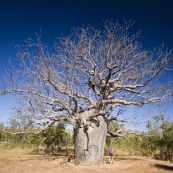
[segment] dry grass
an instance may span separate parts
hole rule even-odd
[[[74,160],[67,163],[68,157],[63,154],[49,155],[35,155],[31,154],[32,149],[24,149],[16,148],[11,150],[7,149],[0,148],[0,173],[55,173],[59,172],[72,173],[98,173],[102,172],[107,173],[148,173],[152,172],[153,173],[170,173],[173,169],[173,164],[169,162],[158,161],[144,157],[140,156],[129,156],[127,152],[121,153],[123,152],[118,151],[114,157],[114,164],[107,164],[107,162],[99,165],[91,165],[93,166],[85,165],[76,165]],[[107,156],[105,156],[105,160],[108,160]],[[117,155],[119,153],[122,155]]]

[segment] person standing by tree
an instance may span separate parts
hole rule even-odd
[[[113,149],[110,144],[108,147],[109,161],[110,164],[112,162],[113,165]]]

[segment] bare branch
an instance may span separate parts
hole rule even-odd
[[[17,99],[16,107],[19,106],[20,114],[28,113],[32,117],[33,121],[39,121],[38,124],[43,130],[49,128],[51,124],[57,121],[63,121],[74,125],[75,126],[85,124],[92,120],[101,116],[110,121],[115,121],[126,122],[123,118],[119,120],[116,115],[114,118],[109,118],[112,112],[119,106],[135,105],[141,107],[146,104],[150,104],[168,101],[173,96],[173,81],[168,79],[164,84],[160,79],[163,75],[165,79],[173,64],[173,56],[172,51],[167,49],[164,51],[163,45],[153,50],[145,50],[139,42],[140,30],[131,36],[129,30],[133,23],[130,21],[121,25],[117,22],[106,22],[103,30],[97,30],[90,26],[73,29],[71,35],[59,39],[54,45],[54,49],[50,49],[46,44],[42,43],[41,36],[37,35],[37,40],[28,39],[23,47],[18,46],[17,58],[20,60],[20,68],[15,69],[10,63],[7,75],[2,82],[0,90],[0,95],[13,94]]]
[[[123,137],[128,136],[132,134],[142,137],[146,137],[144,136],[149,137],[153,137],[153,135],[148,135],[134,132],[130,132],[122,134],[119,134],[120,131],[119,131],[116,133],[108,132],[107,135],[109,137]]]

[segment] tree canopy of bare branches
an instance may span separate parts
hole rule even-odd
[[[18,100],[18,107],[15,108],[18,115],[27,114],[32,118],[33,123],[37,123],[41,128],[41,132],[50,127],[55,121],[61,121],[72,125],[76,128],[85,128],[90,126],[94,128],[93,123],[99,126],[100,121],[103,121],[97,117],[102,117],[107,123],[110,120],[117,120],[116,117],[110,119],[110,113],[119,106],[134,105],[141,107],[146,104],[150,104],[158,102],[164,102],[171,98],[173,91],[172,82],[168,80],[164,83],[160,81],[160,77],[170,70],[173,63],[173,58],[172,53],[169,49],[164,49],[163,45],[153,50],[147,50],[143,48],[139,41],[141,32],[139,31],[131,36],[129,30],[133,23],[130,21],[121,25],[118,23],[106,22],[104,28],[99,30],[95,29],[91,26],[73,29],[70,36],[59,38],[53,48],[49,48],[47,44],[42,43],[41,36],[37,35],[37,42],[29,38],[24,46],[18,46],[18,50],[17,57],[20,61],[20,68],[16,69],[9,64],[8,74],[1,85],[0,94],[4,94],[15,93]]]

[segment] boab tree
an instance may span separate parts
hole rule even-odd
[[[85,27],[73,29],[70,36],[60,38],[57,44],[54,44],[54,49],[49,49],[47,45],[42,43],[39,35],[36,41],[29,39],[27,40],[25,46],[18,47],[18,51],[17,56],[20,61],[20,68],[15,69],[11,66],[9,66],[8,76],[4,80],[1,87],[1,94],[15,93],[18,103],[16,109],[19,116],[25,114],[29,115],[33,122],[41,127],[38,133],[44,131],[57,121],[61,121],[73,125],[74,129],[75,145],[75,155],[79,162],[92,163],[96,163],[103,160],[104,151],[104,147],[106,136],[122,136],[118,132],[114,134],[107,132],[108,123],[111,121],[118,121],[117,115],[110,118],[111,112],[120,106],[135,105],[140,107],[144,105],[159,102],[165,102],[172,94],[172,85],[169,81],[165,83],[159,83],[159,78],[166,71],[168,71],[173,63],[172,53],[168,50],[163,51],[163,46],[153,50],[144,50],[139,42],[140,32],[130,35],[128,30],[131,26],[132,22],[126,22],[122,25],[117,23],[107,22],[102,30],[97,30],[92,27]]]

